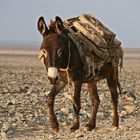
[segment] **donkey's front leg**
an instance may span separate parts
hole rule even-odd
[[[96,83],[92,82],[90,83],[88,83],[88,89],[91,100],[92,106],[92,110],[91,117],[88,124],[86,124],[86,128],[89,132],[90,131],[96,127],[96,117],[98,109],[98,108],[100,101],[97,91],[97,87]]]
[[[56,115],[55,116],[54,109],[54,101],[55,97],[58,93],[59,91],[65,87],[66,83],[67,82],[62,81],[58,81],[56,85],[53,85],[53,86],[50,92],[46,97],[47,107],[48,105],[48,111],[50,123],[53,130],[57,132],[59,131],[59,126]]]
[[[74,101],[73,106],[74,111],[73,115],[74,121],[72,127],[70,129],[72,132],[78,129],[79,129],[79,124],[80,126],[79,121],[79,114],[81,107],[80,95],[82,83],[80,82],[74,82],[74,90],[73,103]]]

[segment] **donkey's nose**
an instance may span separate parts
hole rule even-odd
[[[54,78],[50,77],[48,77],[49,80],[52,85],[56,84],[57,79],[58,81],[58,76]]]
[[[59,70],[55,67],[49,67],[48,70],[48,79],[49,79],[51,84],[55,84],[58,79],[58,74],[59,76],[58,71]]]

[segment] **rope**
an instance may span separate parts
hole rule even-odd
[[[64,69],[60,68],[61,71],[65,71],[67,76],[68,86],[68,92],[69,93],[65,94],[65,97],[71,100],[77,110],[78,110],[78,107],[74,100],[72,95],[70,95],[71,91],[70,79],[68,71],[69,69],[71,56],[70,45],[70,39],[68,42],[68,53],[69,51],[68,59],[68,63],[66,69]]]
[[[70,41],[68,41],[68,45],[69,53],[68,60],[68,64],[66,70],[65,70],[67,75],[68,85],[69,89],[68,87],[69,90],[69,93],[71,93],[70,82],[69,73],[68,72],[70,64],[71,53],[70,48]]]
[[[71,93],[70,84],[70,80],[68,70],[69,70],[70,62],[71,55],[70,46],[70,41],[68,41],[68,53],[69,51],[68,56],[68,63],[66,69],[64,69],[60,68],[61,71],[65,71],[67,75],[68,84],[69,88],[69,93]]]

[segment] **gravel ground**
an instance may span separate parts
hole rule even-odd
[[[0,126],[1,134],[0,139],[7,140],[58,140],[102,140],[140,140],[140,71],[140,54],[135,56],[135,53],[130,53],[125,57],[124,62],[124,68],[127,70],[122,70],[120,76],[120,80],[123,88],[123,96],[119,98],[119,108],[118,108],[120,119],[120,126],[117,130],[111,127],[112,119],[112,107],[110,95],[105,79],[98,83],[98,90],[101,102],[97,116],[97,126],[94,130],[90,132],[84,131],[84,124],[88,121],[90,114],[91,106],[87,91],[86,90],[86,85],[83,85],[82,90],[81,98],[82,104],[81,114],[80,119],[81,125],[80,129],[75,132],[71,133],[69,129],[71,125],[72,121],[72,104],[69,99],[65,98],[64,93],[68,90],[67,86],[56,98],[55,105],[55,109],[60,125],[60,130],[58,133],[54,133],[51,129],[48,119],[47,108],[45,101],[45,93],[48,92],[51,87],[48,82],[47,77],[44,66],[38,60],[36,52],[32,53],[24,53],[11,53],[6,54],[6,50],[5,53],[0,53]]]

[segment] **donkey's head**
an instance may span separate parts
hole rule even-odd
[[[51,84],[55,84],[57,80],[59,77],[59,69],[62,68],[66,68],[68,59],[67,60],[68,56],[68,39],[64,33],[64,28],[63,23],[60,17],[56,17],[54,22],[53,19],[52,21],[51,19],[49,29],[47,26],[43,17],[40,17],[38,21],[38,29],[42,36],[43,36],[43,40],[40,49],[39,57],[40,61],[44,63],[47,71],[48,73],[48,79],[50,80]]]

